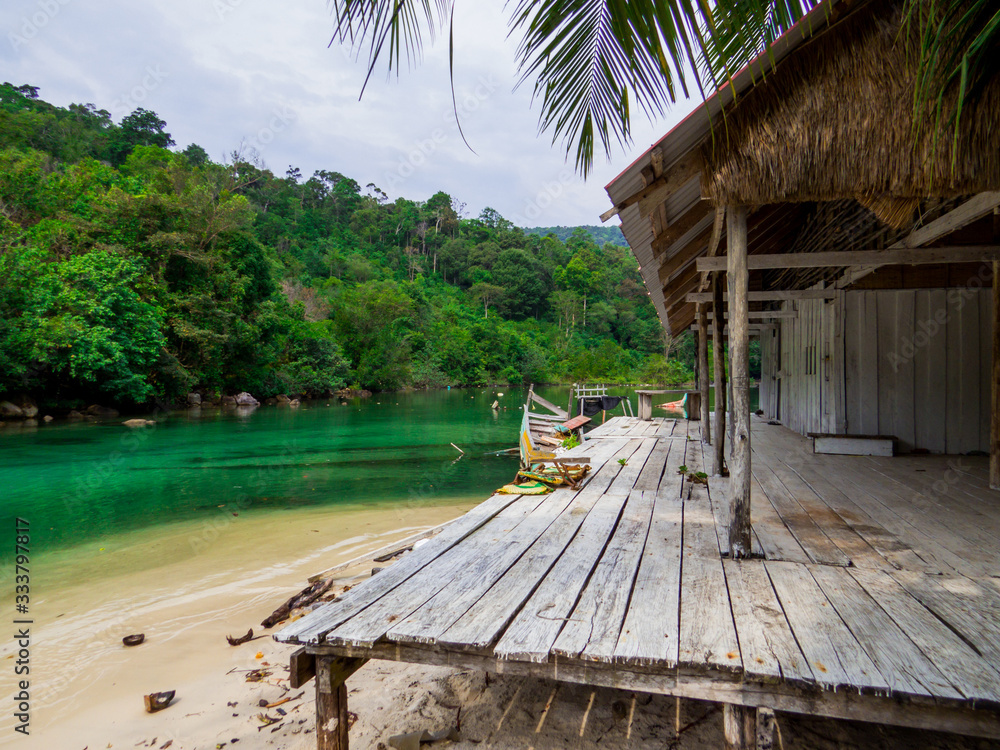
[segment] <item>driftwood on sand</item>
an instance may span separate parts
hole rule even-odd
[[[305,606],[313,602],[328,591],[333,586],[334,578],[317,581],[289,599],[279,607],[261,623],[262,627],[269,628],[287,618],[292,610]]]

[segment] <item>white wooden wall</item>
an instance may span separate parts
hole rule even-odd
[[[901,450],[924,449],[937,453],[960,453],[989,449],[990,373],[992,350],[991,293],[989,289],[949,289],[858,291],[846,292],[844,305],[846,416],[848,434],[881,434],[899,437]]]
[[[764,331],[761,340],[762,366],[760,409],[795,431],[866,435],[892,435],[900,439],[900,450],[924,449],[938,453],[961,453],[989,449],[989,427],[991,347],[991,291],[987,289],[923,289],[839,292],[837,300],[785,302],[784,310],[798,310],[798,318],[782,320],[776,331]]]

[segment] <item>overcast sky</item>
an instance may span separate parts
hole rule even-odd
[[[456,88],[463,129],[475,153],[465,148],[455,126],[448,80],[447,38],[425,48],[422,65],[389,78],[381,66],[358,101],[367,66],[338,45],[329,47],[333,23],[325,0],[3,0],[0,17],[6,38],[0,41],[0,80],[40,86],[40,97],[55,104],[92,103],[111,112],[116,122],[140,105],[160,115],[180,149],[197,142],[218,162],[241,144],[256,148],[267,167],[281,176],[291,164],[308,176],[316,169],[339,171],[365,185],[372,182],[394,197],[424,200],[440,189],[465,204],[468,217],[489,205],[521,226],[599,224],[598,217],[610,204],[603,187],[692,108],[689,102],[676,107],[664,120],[651,125],[642,115],[633,123],[634,145],[608,162],[601,154],[590,178],[584,183],[549,134],[538,134],[538,107],[531,108],[530,84],[515,91],[515,41],[507,39],[503,2],[459,1],[456,13]]]

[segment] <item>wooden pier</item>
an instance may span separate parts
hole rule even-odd
[[[699,476],[711,459],[696,421],[616,417],[591,432],[584,447],[594,469],[583,487],[542,496],[494,495],[387,569],[277,633],[276,640],[302,646],[291,662],[296,686],[316,675],[319,748],[347,748],[345,679],[370,658],[470,668],[721,702],[730,721],[757,707],[1000,738],[1000,542],[990,530],[998,527],[1000,508],[989,490],[986,458],[931,456],[884,458],[813,454],[808,439],[758,419],[752,419],[752,559],[728,560],[727,479]]]

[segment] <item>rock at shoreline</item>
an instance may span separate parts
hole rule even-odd
[[[290,401],[288,405],[291,407],[296,407],[300,406],[300,400],[296,398],[291,400]]]
[[[288,395],[284,394],[280,394],[275,397],[275,402],[279,405],[288,405],[292,402]]]
[[[195,392],[187,393],[187,402],[189,406],[200,406],[202,403],[202,399],[200,394]]]
[[[19,407],[8,401],[0,401],[0,417],[19,418],[23,418],[25,415],[24,411]]]
[[[372,392],[364,389],[357,389],[345,388],[335,392],[335,395],[340,398],[352,398],[356,397],[367,398],[372,396]]]
[[[224,395],[221,400],[222,406],[235,406],[237,402],[234,396]]]
[[[84,415],[80,412],[76,410],[71,410],[67,415],[67,420],[75,421],[84,419]]]
[[[240,392],[235,398],[235,404],[242,406],[259,406],[260,402],[247,392]]]
[[[150,420],[138,418],[125,420],[122,424],[130,428],[142,428],[147,426],[151,426],[156,424],[155,420]]]
[[[22,412],[26,418],[34,418],[38,415],[39,409],[33,404],[26,404],[22,406]]]
[[[43,417],[43,421],[47,423],[51,422],[55,419],[50,415],[46,415]]]
[[[119,416],[119,412],[113,408],[105,407],[96,404],[92,404],[86,409],[85,414],[96,417],[103,418],[115,418]]]

